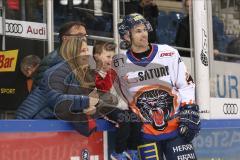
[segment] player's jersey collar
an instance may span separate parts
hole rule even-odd
[[[129,60],[136,65],[142,66],[144,67],[148,65],[154,58],[158,50],[158,46],[154,44],[150,44],[152,45],[152,48],[151,53],[148,55],[149,56],[141,59],[136,58],[131,51],[132,50],[128,50],[126,54]]]

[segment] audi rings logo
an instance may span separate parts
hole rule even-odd
[[[13,23],[6,23],[6,33],[17,33],[21,34],[23,31],[23,26],[21,24]]]
[[[237,104],[225,103],[224,102],[223,109],[223,113],[226,114],[234,115],[238,114],[238,108]]]

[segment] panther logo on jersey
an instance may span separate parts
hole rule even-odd
[[[167,122],[174,111],[174,96],[171,96],[167,91],[157,88],[153,88],[155,89],[147,90],[146,92],[146,90],[139,95],[136,100],[136,105],[140,111],[141,116],[144,117],[144,118],[146,122],[151,124],[156,130],[161,131],[165,129],[167,127],[168,123],[169,122]]]

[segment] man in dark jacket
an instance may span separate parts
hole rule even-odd
[[[62,59],[59,55],[59,48],[57,48],[57,49],[53,51],[43,58],[43,59],[40,64],[38,69],[34,75],[33,74],[34,87],[38,86],[41,79],[42,79],[43,75],[44,72],[49,68],[50,68],[60,62]],[[81,36],[86,37],[87,35],[85,24],[82,23],[77,21],[72,21],[65,24],[60,28],[59,32],[59,36],[60,46],[61,46],[64,39],[63,37],[66,35],[73,36]]]

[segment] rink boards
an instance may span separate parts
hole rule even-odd
[[[113,143],[112,132],[110,132],[109,136],[104,136],[102,130],[114,130],[112,126],[102,120],[97,121],[98,131],[87,138],[74,131],[69,123],[61,121],[55,120],[25,121],[3,120],[0,123],[0,160],[51,160],[55,159],[62,160],[107,160],[108,154],[113,149]],[[236,160],[240,155],[240,120],[202,120],[202,129],[200,134],[193,142],[199,160],[220,160],[224,159],[231,160]]]

